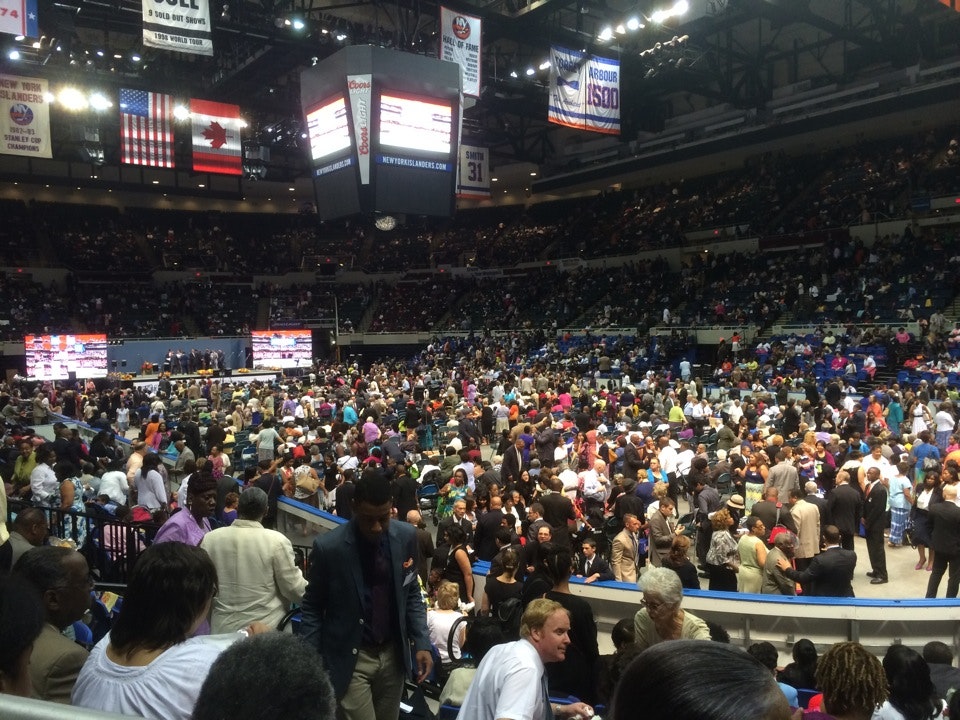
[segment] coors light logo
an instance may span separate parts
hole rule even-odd
[[[368,109],[366,100],[362,97],[358,97],[355,104],[358,129],[358,155],[369,155],[370,150],[369,139]],[[348,83],[348,89],[352,95],[358,95],[370,91],[372,83],[350,79]]]

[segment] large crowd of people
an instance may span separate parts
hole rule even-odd
[[[432,660],[393,655],[398,644],[445,646],[461,611],[496,620],[516,654],[540,668],[551,696],[573,694],[581,705],[558,706],[558,716],[607,703],[616,717],[624,717],[628,694],[649,692],[636,683],[617,684],[678,639],[695,644],[723,634],[682,608],[683,588],[780,595],[852,597],[854,573],[866,571],[875,585],[889,582],[885,554],[914,543],[920,569],[930,568],[926,596],[938,596],[945,573],[947,598],[960,591],[960,560],[951,539],[960,536],[960,437],[950,388],[876,383],[861,401],[840,376],[818,380],[811,367],[769,382],[747,348],[720,348],[715,379],[696,377],[685,359],[674,367],[650,362],[650,346],[609,344],[601,337],[552,340],[542,331],[435,340],[413,358],[370,365],[317,365],[301,377],[277,382],[168,381],[152,395],[116,388],[11,387],[2,395],[7,425],[0,468],[15,515],[0,560],[47,598],[51,586],[77,588],[75,602],[46,605],[57,665],[35,654],[29,672],[34,694],[88,707],[161,717],[189,717],[210,661],[225,649],[206,626],[211,586],[220,586],[211,617],[215,632],[234,626],[267,635],[286,605],[303,602],[305,640],[321,652],[342,710],[350,717],[381,717],[400,700],[388,678],[430,675]],[[101,554],[121,547],[139,559],[128,579],[133,600],[88,657],[58,632],[80,620],[89,603],[88,572],[102,573]],[[570,593],[571,577],[587,582],[638,582],[644,596],[619,655],[648,659],[603,661],[590,604]],[[867,699],[846,700],[821,665],[800,684],[785,668],[778,689],[766,647],[749,653],[771,689],[769,718],[801,703],[788,689],[823,692],[821,712],[845,718],[844,701],[902,709],[906,692],[876,676],[876,692]],[[290,539],[274,531],[280,495],[339,515],[349,523],[317,539],[305,580],[297,568]],[[149,562],[196,564],[196,584],[182,591],[178,628],[129,622],[129,616],[162,617],[140,607],[139,584],[157,581]],[[510,681],[508,667],[481,664],[459,697],[469,718],[481,696]],[[130,683],[125,668],[173,661],[182,695]],[[339,572],[384,600],[352,608],[330,600],[330,577]],[[91,442],[58,421],[52,443],[27,429],[23,411],[39,424],[54,417],[83,418],[99,433]],[[424,525],[417,492],[421,482],[437,486],[436,541]],[[371,628],[348,636],[333,632],[329,614],[333,609],[369,618]],[[403,578],[403,596],[388,602],[379,581],[393,564]],[[762,348],[772,368],[791,359],[801,341],[784,339],[785,352]],[[473,558],[492,562],[484,592],[474,591]],[[864,337],[851,327],[832,346],[843,353]],[[403,549],[381,557],[374,540],[387,534]],[[123,429],[135,439],[126,460],[112,436]],[[354,526],[361,539],[353,561],[341,553]],[[921,683],[930,702],[942,709],[947,693],[932,694],[932,680]],[[853,552],[854,536],[865,533],[868,558]],[[930,673],[915,651],[901,662]],[[343,663],[352,646],[368,649]],[[399,612],[398,626],[379,612]],[[461,640],[469,652],[472,626]]]

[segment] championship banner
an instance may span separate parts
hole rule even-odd
[[[204,172],[233,175],[242,175],[241,119],[239,106],[210,101],[190,99],[190,111],[192,123],[193,167],[194,172]]]
[[[35,38],[40,36],[38,24],[38,0],[0,0],[0,33]]]
[[[441,6],[441,36],[440,59],[457,63],[461,66],[462,94],[479,98],[481,85],[481,52],[482,22],[480,18],[462,14]]]
[[[172,122],[173,112],[173,96],[139,90],[120,88],[119,93],[121,136],[121,161],[125,164],[130,164],[170,168],[174,167],[174,151]]]
[[[350,111],[353,119],[354,135],[356,145],[361,185],[368,185],[370,181],[370,122],[371,110],[372,78],[371,74],[347,76]]]
[[[490,198],[489,156],[486,148],[461,144],[459,159],[457,194],[460,198],[479,198],[483,199]]]
[[[0,112],[3,141],[0,147],[0,154],[47,158],[52,158],[52,149],[50,137],[49,107],[43,96],[49,91],[46,79],[0,74]]]
[[[582,52],[552,46],[550,59],[551,65],[548,120],[560,125],[608,134],[620,134],[619,62],[615,60],[589,56]]]
[[[142,0],[143,43],[145,46],[207,56],[213,56],[212,28],[210,21],[209,0],[181,0],[176,4],[172,4],[167,0]]]

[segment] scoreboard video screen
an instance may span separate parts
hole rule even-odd
[[[380,143],[383,147],[449,155],[451,150],[452,116],[452,108],[450,104],[443,104],[430,99],[385,92],[381,95],[380,112]]]
[[[65,334],[61,335],[26,335],[24,341],[27,376],[41,380],[58,380],[67,379],[72,372],[82,379],[106,377],[108,371],[107,350],[107,336],[103,334]]]
[[[345,99],[342,95],[329,100],[306,112],[307,129],[312,160],[316,162],[341,153],[351,148],[351,138],[349,128],[349,121]]]
[[[254,368],[288,368],[309,367],[313,360],[313,354],[312,331],[308,330],[279,330],[253,331],[251,339],[251,345]]]

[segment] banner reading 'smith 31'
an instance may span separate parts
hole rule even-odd
[[[551,67],[548,118],[550,122],[575,128],[609,134],[620,134],[620,100],[619,83],[620,69],[618,60],[589,56],[583,52],[552,46],[550,57]]]

